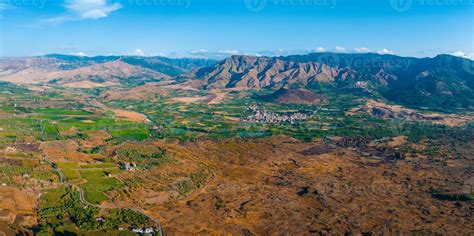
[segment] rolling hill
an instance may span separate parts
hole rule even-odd
[[[288,89],[282,88],[269,95],[265,96],[261,96],[260,99],[268,101],[275,101],[280,103],[297,104],[305,104],[309,105],[314,104],[322,104],[327,102],[327,98],[322,95],[306,89]]]

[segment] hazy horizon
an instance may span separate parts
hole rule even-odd
[[[252,53],[230,54],[224,54],[217,52],[209,52],[205,55],[176,54],[162,55],[147,55],[125,54],[115,54],[103,55],[99,54],[95,55],[83,55],[72,53],[73,54],[61,53],[49,53],[40,55],[24,56],[0,56],[0,58],[6,59],[13,58],[45,57],[48,56],[56,55],[80,57],[88,58],[103,57],[139,57],[144,58],[161,57],[173,59],[189,59],[218,60],[224,60],[233,56],[244,56],[267,57],[282,57],[298,55],[317,54],[331,53],[334,54],[361,54],[359,55],[369,54],[388,55],[407,58],[415,58],[419,59],[426,58],[433,58],[438,56],[447,55],[467,59],[474,61],[474,59],[461,55],[457,55],[454,53],[446,53],[438,54],[431,56],[427,56],[421,57],[419,56],[401,55],[385,53],[369,52],[345,52],[325,51],[321,52],[315,51],[309,51],[307,52],[278,54],[278,52],[270,53],[266,54]]]
[[[225,3],[213,0],[64,0],[58,1],[36,0],[0,0],[0,56],[34,56],[54,53],[84,55],[126,55],[184,57],[225,57],[233,54],[282,55],[299,54],[314,51],[391,53],[402,56],[431,57],[440,54],[453,54],[459,56],[473,58],[473,21],[473,6],[468,2],[409,0],[404,1],[394,0],[377,1],[365,0],[356,2],[349,0],[232,0]]]

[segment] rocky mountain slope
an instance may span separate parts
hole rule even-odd
[[[296,88],[317,86],[319,84],[326,84],[343,88],[352,88],[379,95],[393,101],[412,106],[425,107],[436,109],[451,107],[469,109],[474,105],[474,62],[470,60],[447,55],[442,55],[432,58],[419,58],[402,57],[391,55],[363,54],[312,53],[312,54],[283,57],[273,57],[233,56],[213,66],[199,69],[191,73],[178,78],[205,89],[225,88],[248,89],[278,89],[284,87]]]
[[[199,81],[202,86],[206,88],[235,88],[248,89],[277,88],[295,84],[304,86],[316,82],[333,82],[337,79],[356,78],[355,70],[334,68],[328,65],[314,61],[310,61],[302,63],[296,62],[282,58],[255,57],[251,56],[233,56],[213,66],[200,69],[191,74],[186,75],[188,78]]]
[[[0,60],[0,81],[31,84],[44,83],[83,88],[124,84],[138,85],[144,82],[154,82],[185,83],[199,89],[226,89],[257,90],[268,89],[277,90],[281,88],[317,88],[323,85],[351,91],[357,91],[412,107],[423,108],[447,111],[474,108],[474,61],[448,55],[440,55],[433,58],[421,58],[401,57],[393,55],[383,55],[371,53],[362,54],[313,53],[312,54],[276,57],[234,56],[220,62],[203,59],[175,59],[160,57],[114,56],[82,57],[56,54],[39,57],[23,58],[8,58]]]

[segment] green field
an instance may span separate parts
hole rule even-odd
[[[83,182],[80,186],[84,191],[86,200],[91,203],[98,204],[109,199],[103,193],[110,190],[119,188],[123,186],[115,177],[108,177],[108,174],[116,174],[120,173],[118,166],[112,163],[91,163],[91,164],[72,162],[57,162],[57,166],[65,176],[68,181]]]
[[[80,168],[80,165],[76,162],[59,162],[55,164],[57,165],[57,167],[63,170],[66,169],[76,169]]]
[[[69,180],[77,180],[81,179],[81,177],[78,171],[73,169],[63,169],[62,172],[68,181]]]
[[[10,187],[42,189],[38,212],[39,224],[38,235],[123,235],[128,233],[115,231],[120,226],[140,226],[149,223],[145,215],[126,209],[102,209],[97,206],[111,200],[106,193],[112,191],[125,199],[131,196],[130,192],[147,186],[148,176],[159,183],[159,191],[163,191],[161,186],[168,186],[182,199],[205,185],[212,174],[210,170],[193,173],[191,168],[183,168],[186,172],[179,181],[165,182],[182,174],[166,165],[180,163],[182,153],[172,149],[174,145],[192,145],[193,140],[204,145],[225,140],[255,140],[257,144],[260,138],[276,135],[286,135],[306,144],[321,140],[339,150],[347,148],[331,140],[349,139],[347,146],[354,152],[350,139],[365,140],[355,144],[362,146],[368,145],[365,141],[375,143],[379,140],[399,136],[407,136],[407,144],[396,151],[424,156],[429,160],[435,159],[446,160],[448,156],[460,161],[474,155],[470,142],[474,139],[474,125],[450,126],[392,118],[382,118],[362,112],[347,116],[348,111],[364,103],[363,98],[377,99],[376,97],[322,87],[315,91],[327,96],[329,103],[321,105],[280,104],[275,102],[258,100],[258,96],[272,93],[274,91],[231,91],[222,103],[210,104],[203,102],[177,102],[172,98],[181,97],[205,96],[207,92],[178,90],[141,100],[102,100],[103,106],[89,107],[71,98],[77,93],[90,99],[99,99],[110,88],[90,89],[69,89],[61,88],[49,93],[39,93],[14,87],[6,87],[5,90],[22,91],[12,94],[0,94],[0,150],[15,148],[15,152],[6,154],[7,160],[0,162],[0,182]],[[253,113],[248,108],[253,104],[272,113],[280,114],[302,113],[311,115],[309,119],[295,123],[247,122],[242,119]],[[146,115],[152,122],[142,123],[117,119],[111,109],[122,109]],[[472,195],[464,196],[437,194],[437,198],[443,200],[472,199]],[[426,144],[427,148],[420,150],[409,145],[415,142]],[[65,177],[65,182],[60,184],[58,175],[54,170],[55,166]],[[50,166],[46,161],[40,162],[44,160],[81,160],[75,162],[59,161]],[[46,148],[50,144],[59,144],[54,151]],[[134,163],[135,171],[126,170],[129,163]],[[98,222],[94,219],[99,216],[105,218],[107,222]]]
[[[124,210],[114,209],[106,210],[101,214],[97,208],[93,207],[89,207],[85,208],[80,202],[78,193],[72,191],[68,188],[58,188],[44,191],[40,199],[39,220],[42,226],[37,229],[39,235],[104,235],[136,235],[129,231],[118,231],[117,226],[131,226],[136,227],[150,224],[148,218],[140,213],[128,210]],[[107,222],[98,222],[94,219],[99,216],[105,218]]]
[[[113,168],[117,169],[117,166],[115,164],[109,163],[98,163],[96,164],[80,164],[80,168],[87,169],[106,168]]]
[[[123,184],[115,178],[111,177],[107,177],[106,174],[111,172],[109,170],[103,171],[105,170],[79,170],[80,176],[88,182],[79,186],[84,190],[85,194],[85,199],[89,202],[95,204],[99,204],[109,199],[104,195],[104,191],[105,192],[122,187],[123,187]],[[114,170],[116,171],[111,171],[116,173],[119,170]]]

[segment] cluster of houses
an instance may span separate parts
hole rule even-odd
[[[135,233],[139,234],[154,235],[155,233],[155,231],[153,227],[145,227],[141,228],[141,227],[136,228],[120,227],[117,229],[120,231],[130,230]],[[103,222],[107,221],[105,219],[101,217],[97,217],[95,220],[98,222]]]
[[[132,229],[132,232],[140,234],[154,234],[154,232],[155,232],[153,228],[136,228]]]
[[[295,113],[279,114],[271,112],[268,112],[264,110],[260,110],[256,105],[252,105],[247,108],[254,114],[248,116],[242,119],[245,122],[270,123],[274,124],[277,123],[288,123],[293,124],[299,121],[307,120],[308,119],[312,117],[312,115],[308,115],[303,113]]]
[[[131,230],[133,232],[139,234],[151,235],[155,235],[155,231],[154,228],[150,227],[137,228],[119,227],[118,230],[121,231]]]
[[[155,235],[155,231],[153,227],[139,227],[135,228],[125,227],[119,227],[118,230],[121,231],[130,230],[135,233],[145,235]],[[97,217],[95,220],[98,222],[105,222],[106,220],[102,217]]]

